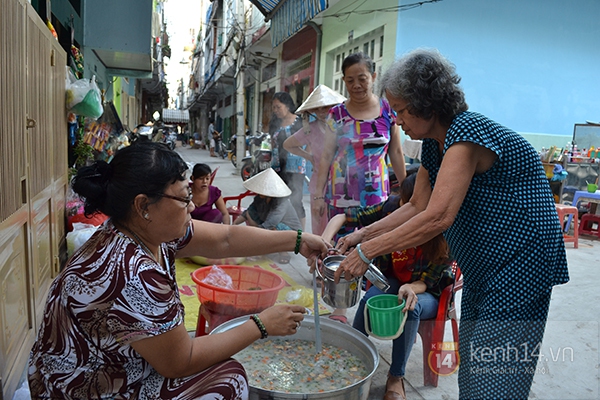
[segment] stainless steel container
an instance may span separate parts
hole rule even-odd
[[[362,277],[356,277],[349,281],[342,276],[340,278],[339,283],[335,284],[334,275],[340,264],[346,257],[342,255],[332,255],[323,259],[321,268],[317,268],[317,272],[323,281],[321,288],[321,293],[323,301],[328,305],[335,308],[349,308],[355,306],[358,302],[361,289]]]
[[[330,306],[336,308],[349,308],[354,306],[358,302],[359,296],[362,286],[362,277],[356,277],[349,281],[344,278],[343,273],[337,285],[334,280],[334,275],[339,266],[346,256],[342,255],[332,255],[323,259],[321,269],[317,266],[316,271],[323,280],[322,289],[322,297],[324,302]],[[381,290],[385,292],[389,289],[389,284],[387,279],[376,266],[370,263],[364,277]]]
[[[379,366],[379,357],[376,347],[368,338],[349,326],[323,317],[319,322],[323,344],[333,345],[344,349],[361,359],[370,372],[364,379],[350,386],[332,391],[317,393],[287,393],[267,390],[250,386],[250,400],[257,400],[319,399],[342,400],[367,400],[373,375]],[[298,339],[310,341],[315,341],[315,321],[313,316],[306,316],[296,334],[284,338]],[[226,331],[243,323],[248,320],[250,316],[241,316],[226,322],[214,329],[211,334],[222,332]]]

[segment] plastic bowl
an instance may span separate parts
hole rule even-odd
[[[279,291],[283,288],[285,281],[275,273],[251,266],[227,265],[219,265],[219,267],[232,278],[234,289],[228,289],[211,285],[201,281],[210,273],[212,267],[199,268],[192,273],[192,280],[197,284],[197,293],[200,303],[211,311],[216,313],[233,316],[238,316],[257,313],[275,304]]]

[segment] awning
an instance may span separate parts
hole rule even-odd
[[[170,123],[189,123],[189,110],[182,110],[162,109],[162,118],[163,122]]]
[[[272,47],[274,48],[303,28],[305,24],[322,11],[328,8],[328,0],[250,0],[261,12],[265,17],[266,21],[272,20],[271,25],[271,33]]]

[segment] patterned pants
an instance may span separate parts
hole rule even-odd
[[[462,295],[459,340],[460,365],[458,379],[460,399],[527,399],[529,394],[537,363],[547,319],[551,290],[544,292],[529,302],[523,304],[511,305],[510,300],[498,293],[487,294],[482,298],[466,291]]]

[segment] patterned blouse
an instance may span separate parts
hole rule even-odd
[[[569,279],[564,242],[551,191],[539,156],[533,147],[522,136],[478,113],[466,111],[455,117],[446,135],[444,146],[444,153],[455,143],[470,142],[491,150],[497,155],[497,160],[487,172],[474,176],[453,224],[444,234],[464,276],[463,296],[472,295],[475,307],[488,295],[496,296],[499,307],[506,306],[505,299],[509,298],[512,304],[521,304],[527,302],[556,285],[566,283]],[[435,186],[443,155],[439,153],[438,144],[432,139],[424,139],[422,151],[422,167],[428,171],[431,188]]]
[[[391,136],[391,130],[394,123],[394,113],[386,99],[380,98],[380,114],[377,118],[369,120],[358,120],[353,118],[348,111],[344,103],[332,107],[329,113],[329,121],[333,126],[338,138],[337,143],[338,147],[330,169],[326,199],[331,206],[342,208],[354,206],[366,206],[381,203],[387,199],[389,191],[388,167],[386,161],[387,152]]]
[[[274,132],[272,138],[272,168],[278,172],[284,172],[304,174],[306,173],[306,159],[291,153],[284,149],[283,142],[292,135],[302,128],[301,118],[297,117],[296,118],[293,123],[287,126],[281,127]]]
[[[183,323],[184,308],[180,300],[175,277],[175,253],[188,243],[193,234],[191,224],[187,234],[181,239],[160,245],[167,268],[160,267],[136,242],[124,235],[108,220],[97,231],[71,258],[68,265],[54,281],[51,287],[41,327],[31,353],[29,363],[29,379],[32,398],[135,398],[145,391],[158,393],[160,386],[149,390],[147,386],[160,385],[162,378],[131,346],[132,342],[164,333]]]

